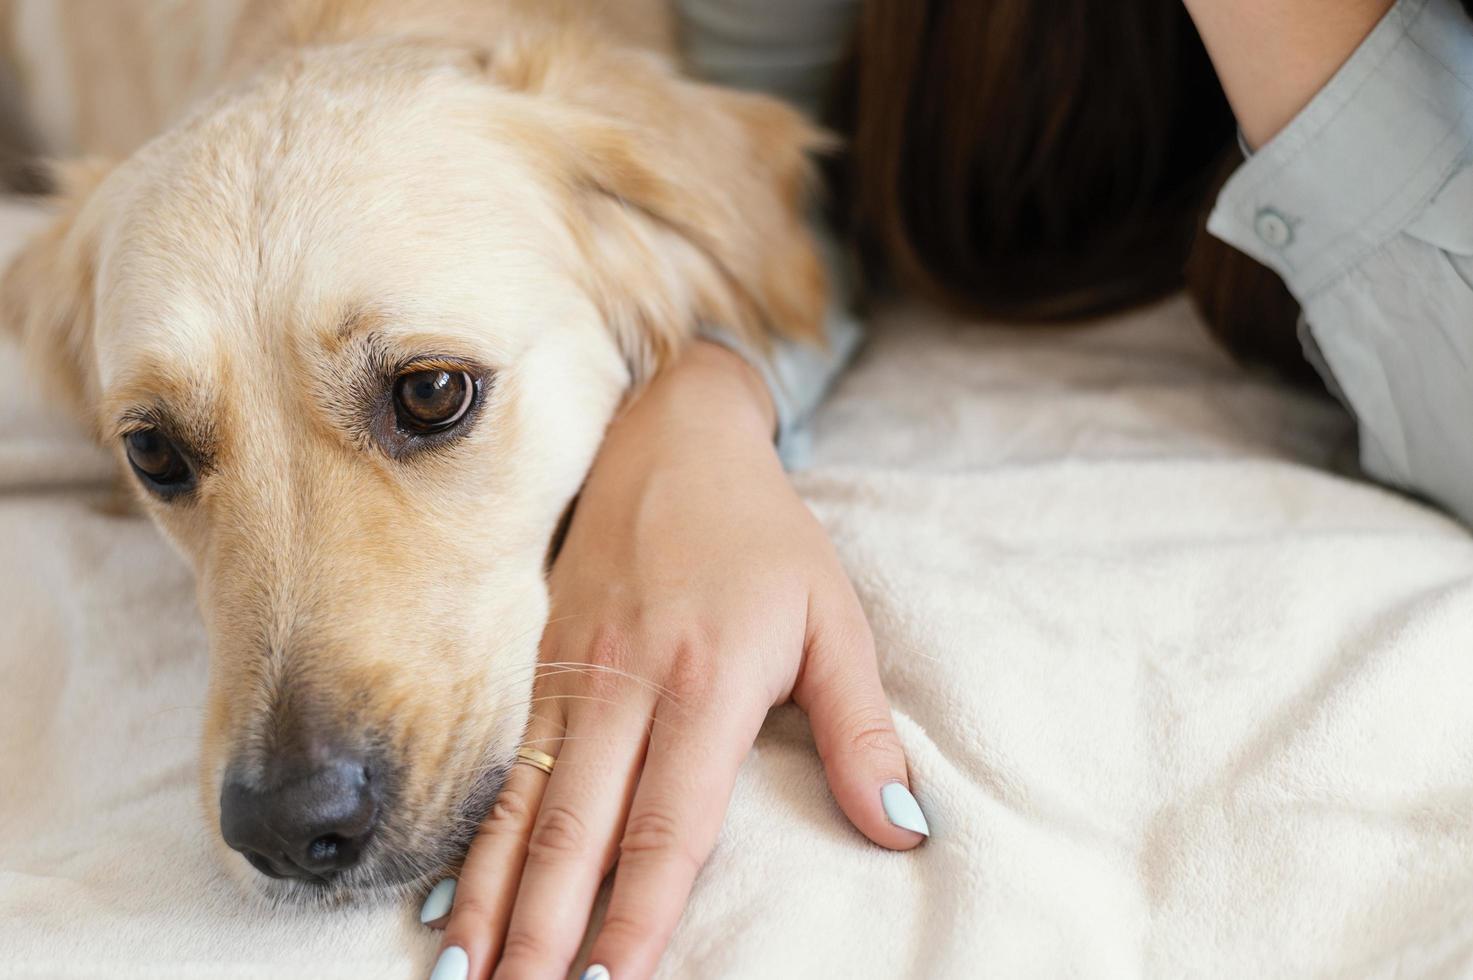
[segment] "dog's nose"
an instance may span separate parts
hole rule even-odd
[[[275,878],[291,877],[323,882],[358,862],[373,832],[378,814],[376,786],[362,760],[344,758],[258,787],[227,775],[221,794],[221,832],[227,844],[241,853],[259,872]]]

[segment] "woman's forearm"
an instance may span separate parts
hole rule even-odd
[[[1296,116],[1339,69],[1391,7],[1394,0],[1184,0],[1206,46],[1247,142],[1255,148],[1265,144]]]

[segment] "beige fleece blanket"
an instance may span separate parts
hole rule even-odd
[[[1473,539],[1455,523],[1414,502],[1326,470],[1351,450],[1349,424],[1334,407],[1245,374],[1214,349],[1182,300],[1076,332],[964,329],[920,309],[891,309],[817,424],[813,465],[797,479],[836,540],[867,607],[932,840],[911,855],[880,852],[851,830],[828,797],[801,714],[776,710],[744,768],[723,834],[663,965],[666,977],[1096,977],[1449,976],[1473,974]],[[0,977],[414,977],[427,973],[435,942],[408,907],[304,913],[248,903],[216,868],[196,802],[194,766],[205,656],[188,573],[147,521],[98,506],[108,463],[48,411],[10,347],[0,348]],[[0,238],[14,238],[27,219],[12,210],[0,216]]]

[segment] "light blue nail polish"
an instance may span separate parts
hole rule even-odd
[[[611,980],[611,975],[609,970],[602,965],[596,964],[588,966],[580,976],[580,980]]]
[[[455,946],[449,946],[442,951],[430,976],[429,980],[464,980],[468,977],[469,963],[467,954],[462,948]]]
[[[925,817],[917,801],[905,785],[899,782],[891,782],[882,787],[881,794],[883,808],[888,818],[893,825],[916,832],[924,836],[929,836],[929,828]]]
[[[457,882],[452,878],[440,881],[430,892],[427,896],[420,911],[420,922],[427,923],[439,919],[449,914],[452,908]]]

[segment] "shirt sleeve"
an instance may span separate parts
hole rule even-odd
[[[684,56],[696,75],[726,85],[764,92],[785,99],[811,116],[816,116],[833,71],[842,59],[847,38],[860,7],[860,0],[825,0],[811,3],[794,0],[677,0]],[[699,335],[737,352],[763,376],[776,408],[778,450],[787,468],[801,467],[808,456],[808,421],[863,340],[863,327],[853,312],[854,285],[835,238],[815,219],[815,232],[820,241],[830,284],[830,299],[823,326],[823,344],[777,340],[766,351],[755,349],[722,324],[702,324]]]
[[[722,324],[702,324],[698,335],[738,353],[763,377],[773,402],[777,419],[775,437],[779,454],[788,469],[802,468],[809,456],[809,420],[863,341],[864,329],[852,310],[852,281],[842,264],[839,247],[831,236],[820,230],[816,233],[822,247],[830,286],[821,342],[810,342],[776,339],[766,351],[758,350]]]
[[[1306,353],[1358,420],[1362,468],[1372,477],[1419,494],[1473,523],[1473,25],[1455,0],[1399,0],[1330,82],[1284,130],[1245,162],[1224,187],[1207,226],[1212,233],[1277,271],[1303,306]]]

